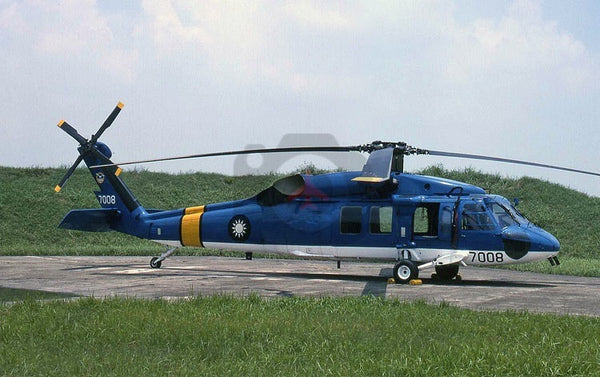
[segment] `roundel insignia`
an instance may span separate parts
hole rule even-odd
[[[228,232],[231,238],[235,241],[240,242],[245,241],[249,238],[251,230],[251,225],[249,220],[246,216],[242,215],[236,215],[229,221],[228,226]]]
[[[104,173],[100,172],[98,172],[95,174],[95,178],[98,184],[102,184],[104,182],[105,178]]]

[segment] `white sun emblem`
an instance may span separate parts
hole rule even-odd
[[[232,230],[231,228],[234,237],[239,238],[243,238],[247,230],[247,226],[243,219],[237,219],[233,222],[232,226]]]
[[[250,222],[244,215],[239,215],[232,218],[229,223],[229,233],[232,238],[237,241],[244,241],[249,238],[250,230]]]

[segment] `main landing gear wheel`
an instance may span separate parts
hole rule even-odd
[[[159,257],[153,257],[150,262],[150,267],[154,269],[156,268],[160,268],[162,263],[159,259]]]
[[[435,269],[436,273],[436,277],[440,280],[449,281],[457,277],[459,270],[459,265],[457,264],[453,264],[451,265],[436,266]]]
[[[409,260],[402,260],[395,265],[393,271],[393,276],[396,283],[400,283],[404,284],[409,282],[410,280],[417,279],[419,271],[415,263]]]

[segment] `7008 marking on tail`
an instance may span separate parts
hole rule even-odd
[[[116,196],[114,195],[97,195],[97,198],[100,204],[103,205],[116,205],[117,201]]]

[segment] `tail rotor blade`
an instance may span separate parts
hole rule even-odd
[[[117,116],[120,112],[124,105],[121,101],[116,106],[115,108],[107,118],[95,135],[93,135],[90,141],[92,145],[95,144],[95,143],[104,132],[114,121]]]
[[[65,175],[61,180],[57,186],[55,188],[55,192],[60,192],[60,191],[67,181],[72,174],[81,162],[83,159],[83,155],[80,155],[69,169]]]
[[[74,128],[65,121],[63,120],[62,120],[56,125],[76,140],[80,145],[84,145],[87,141],[84,137],[79,134],[75,128]]]

